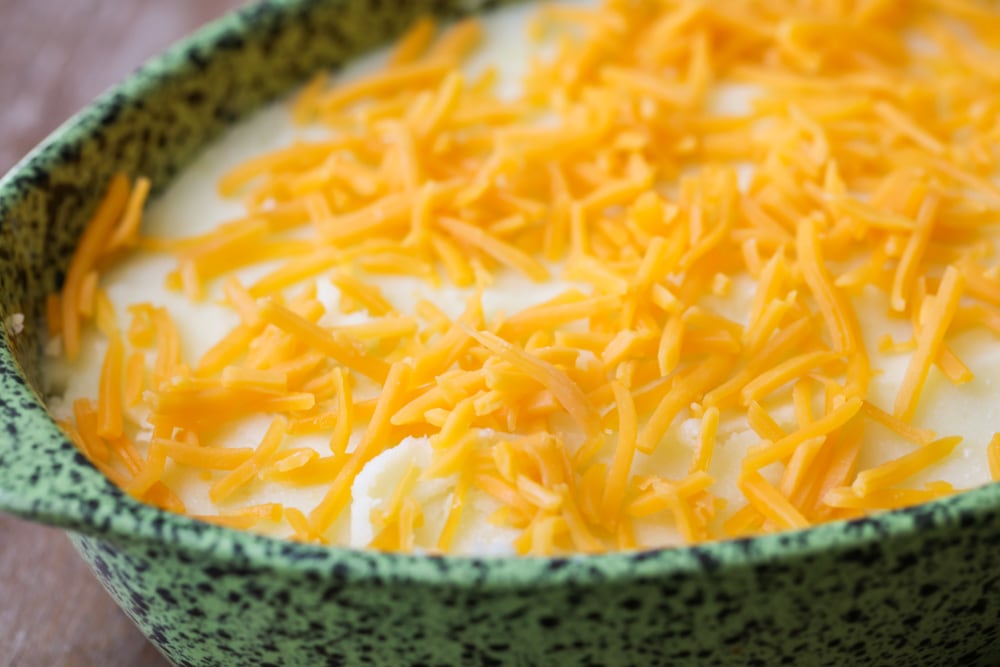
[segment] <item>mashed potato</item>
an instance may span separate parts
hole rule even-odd
[[[381,422],[391,441],[373,445],[382,386],[354,371],[347,376],[356,413],[346,450],[331,452],[335,418],[324,428],[295,427],[339,412],[337,392],[314,391],[319,405],[292,410],[275,450],[249,467],[234,492],[215,500],[212,489],[263,446],[275,409],[156,431],[164,395],[146,359],[143,399],[125,407],[123,433],[103,438],[110,451],[101,468],[117,470],[125,487],[151,470],[155,440],[176,443],[158,466],[159,504],[210,520],[290,538],[366,547],[492,554],[654,547],[799,526],[925,500],[991,480],[987,445],[994,436],[1000,358],[989,290],[1000,284],[986,263],[996,243],[985,219],[1000,201],[982,174],[997,160],[960,132],[940,134],[975,118],[929,110],[929,99],[961,101],[965,93],[929,79],[922,59],[956,46],[940,32],[957,19],[922,8],[906,28],[924,39],[908,56],[893,33],[910,19],[888,8],[855,18],[866,28],[820,13],[782,18],[747,2],[716,10],[666,2],[661,10],[582,2],[544,11],[541,42],[524,38],[539,8],[525,4],[489,14],[482,22],[482,42],[457,74],[435,75],[434,49],[453,55],[478,39],[476,24],[462,24],[440,40],[425,60],[393,65],[429,83],[383,94],[355,87],[420,45],[419,25],[399,47],[362,58],[341,73],[325,99],[315,81],[293,102],[281,101],[240,123],[207,149],[144,213],[141,247],[100,273],[96,312],[103,298],[123,330],[141,308],[165,308],[176,328],[183,359],[163,386],[197,385],[197,363],[247,318],[225,280],[185,274],[183,238],[210,238],[222,222],[255,220],[304,200],[311,223],[267,238],[275,254],[224,273],[243,289],[312,265],[274,290],[249,288],[250,309],[315,302],[315,326],[354,341],[353,351],[410,367],[451,329],[461,353],[445,370],[494,374],[470,396],[432,377],[390,408],[394,414],[436,386],[445,395],[416,422]],[[51,411],[68,423],[81,399],[94,399],[108,363],[108,333],[87,325],[75,360],[53,359]],[[265,185],[231,176],[260,155],[358,135],[382,145],[339,145],[310,169],[260,169]],[[948,313],[929,371],[921,375],[913,409],[899,397],[938,313]],[[223,467],[191,465],[178,453],[184,445],[246,450]],[[433,197],[460,202],[429,220],[451,234],[441,250],[412,210],[445,206]],[[516,319],[536,308],[580,302],[595,310],[567,319]],[[419,341],[409,355],[363,327],[401,326]],[[467,138],[463,125],[497,124],[497,154]],[[378,311],[330,275],[376,288],[391,320]],[[415,194],[392,231],[381,226],[399,193]],[[319,511],[345,479],[351,492],[346,510]],[[958,312],[944,304],[948,270],[961,277]],[[363,219],[372,231],[348,238],[331,225]],[[980,160],[972,175],[946,166],[966,153]],[[813,236],[822,242],[817,274],[805,258]],[[298,341],[288,363],[323,350]],[[397,251],[415,248],[433,260],[412,263]],[[796,341],[786,354],[767,347],[782,336]],[[577,202],[555,223],[559,195]],[[466,106],[449,98],[449,84],[473,98]],[[588,147],[589,134],[604,132],[603,152]],[[910,81],[913,92],[893,93],[893,77]],[[469,319],[470,297],[482,306],[479,324]],[[911,127],[912,115],[928,115],[932,128]],[[548,169],[548,153],[576,155]],[[977,71],[955,55],[956,76]],[[511,361],[507,339],[529,360]],[[327,179],[324,191],[294,180]],[[821,34],[823,26],[844,41],[839,47]],[[770,368],[788,370],[766,386]],[[431,160],[454,151],[455,165]],[[367,262],[355,247],[385,258]],[[155,503],[147,483],[136,494]],[[960,435],[961,442],[935,440],[935,435]],[[315,369],[336,366],[320,354]],[[786,452],[772,450],[801,434]],[[815,80],[829,87],[810,97]]]

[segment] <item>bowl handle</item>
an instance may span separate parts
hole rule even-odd
[[[94,501],[117,491],[116,487],[91,465],[56,425],[38,396],[29,384],[0,331],[0,509],[31,521],[91,534],[100,533],[99,509],[102,503]]]

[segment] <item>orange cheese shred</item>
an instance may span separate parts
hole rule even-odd
[[[992,479],[996,480],[1000,479],[1000,433],[996,433],[991,439],[987,449],[988,459],[988,463]]]
[[[931,365],[941,349],[941,345],[957,309],[964,288],[964,279],[961,273],[953,267],[948,267],[942,280],[938,292],[932,299],[926,324],[920,332],[917,341],[917,348],[911,359],[897,395],[894,410],[895,416],[910,420],[916,410],[921,390]]]
[[[121,436],[123,432],[123,395],[122,378],[124,362],[124,344],[120,335],[115,334],[111,337],[102,367],[98,400],[98,419],[97,434],[105,438],[116,438]]]
[[[871,469],[859,472],[852,486],[855,492],[862,497],[873,491],[891,486],[913,475],[948,455],[963,439],[959,436],[952,436],[936,440],[909,454]]]
[[[637,432],[637,418],[634,400],[626,387],[617,381],[612,381],[612,386],[618,413],[618,440],[614,456],[609,470],[602,500],[602,510],[605,521],[613,525],[625,496],[628,478],[635,453],[635,443]]]
[[[802,528],[809,525],[808,520],[779,492],[758,473],[754,471],[742,474],[738,485],[754,508],[766,517],[784,528]]]
[[[223,477],[214,483],[209,490],[210,499],[216,503],[224,501],[251,481],[271,459],[283,443],[287,430],[287,420],[282,417],[276,417],[272,422],[260,443],[249,458]]]
[[[91,220],[87,223],[69,265],[61,296],[62,315],[61,322],[63,345],[66,356],[70,361],[74,360],[79,352],[80,338],[79,299],[84,279],[96,264],[110,234],[126,205],[128,196],[129,186],[127,175],[119,173],[112,178],[108,187]]]
[[[338,475],[323,499],[312,511],[309,516],[312,528],[322,534],[342,510],[347,501],[351,484],[363,465],[376,455],[385,445],[391,425],[389,420],[404,386],[411,368],[406,362],[397,362],[390,367],[382,391],[367,429],[355,452]]]

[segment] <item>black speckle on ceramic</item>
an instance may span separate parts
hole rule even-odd
[[[0,321],[17,312],[26,315],[22,332],[5,331],[0,352],[0,509],[71,530],[73,541],[112,596],[176,665],[205,667],[217,665],[499,665],[783,665],[878,666],[986,665],[1000,663],[1000,570],[994,555],[1000,548],[1000,486],[994,485],[917,508],[800,532],[678,550],[553,559],[481,559],[380,554],[296,544],[212,526],[143,506],[124,495],[88,464],[58,430],[38,399],[46,294],[58,288],[73,247],[108,178],[117,170],[150,175],[158,188],[222,128],[321,67],[331,67],[395,34],[418,13],[452,15],[498,3],[461,1],[285,0],[255,5],[212,25],[154,62],[68,124],[0,182]]]

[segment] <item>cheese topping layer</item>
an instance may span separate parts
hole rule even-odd
[[[994,434],[992,377],[1000,377],[1000,269],[995,262],[998,154],[1000,10],[973,0],[823,2],[814,0],[607,2],[509,9],[442,29],[422,19],[391,50],[363,59],[333,80],[318,74],[292,102],[264,110],[213,146],[143,213],[149,182],[116,176],[76,249],[62,293],[50,299],[49,324],[67,359],[54,364],[52,410],[94,464],[136,498],[213,522],[308,541],[390,550],[539,554],[656,547],[788,529],[931,500],[1000,476],[1000,437]]]

